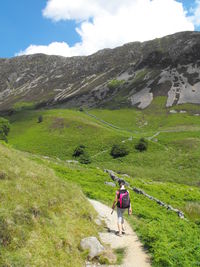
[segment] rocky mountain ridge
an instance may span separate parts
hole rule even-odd
[[[167,96],[166,106],[169,107],[177,104],[186,103],[200,103],[200,32],[183,32],[142,43],[138,42],[130,43],[114,49],[104,49],[90,56],[76,57],[67,58],[58,56],[50,56],[42,54],[23,56],[7,59],[0,59],[0,111],[13,109],[17,105],[25,103],[30,103],[36,106],[88,107],[103,107],[114,108],[135,106],[142,109],[148,107],[156,96]]]

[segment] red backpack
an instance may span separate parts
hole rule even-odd
[[[124,209],[129,208],[130,206],[130,201],[129,192],[125,189],[121,190],[119,190],[118,193],[118,198],[117,207]]]

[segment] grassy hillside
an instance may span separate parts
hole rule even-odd
[[[174,213],[169,211],[153,202],[141,195],[131,192],[131,196],[133,209],[133,216],[128,217],[129,222],[137,232],[144,245],[148,249],[152,256],[153,266],[156,267],[184,266],[185,267],[198,266],[200,254],[199,246],[200,240],[200,201],[200,192],[199,188],[183,185],[178,185],[174,183],[163,183],[138,179],[126,178],[129,183],[133,186],[140,187],[148,193],[177,208],[183,209],[186,213],[186,220],[182,220]],[[48,160],[33,156],[34,160],[43,165],[53,168],[59,177],[64,180],[71,181],[80,185],[83,191],[88,197],[99,200],[111,206],[114,198],[117,187],[113,188],[106,185],[105,182],[110,180],[109,176],[100,169],[92,167],[86,167],[80,164],[70,164],[62,161],[50,159]]]
[[[153,261],[153,266],[189,266],[198,266],[200,255],[199,245],[200,230],[199,226],[200,208],[200,191],[198,186],[200,181],[199,148],[199,117],[192,115],[198,112],[198,106],[191,105],[187,106],[187,113],[170,114],[163,106],[164,98],[158,98],[146,111],[131,109],[112,110],[92,110],[88,112],[98,118],[92,117],[82,112],[70,110],[53,110],[20,112],[11,117],[11,130],[8,141],[17,148],[23,150],[53,157],[47,161],[39,156],[31,156],[37,163],[53,169],[59,177],[65,181],[76,183],[81,187],[86,196],[100,200],[105,203],[111,205],[116,188],[109,187],[103,183],[111,179],[101,169],[108,168],[123,173],[131,174],[132,178],[128,179],[132,186],[139,187],[155,197],[185,212],[187,220],[182,220],[175,214],[161,207],[140,195],[132,194],[134,215],[128,219],[151,254]],[[66,159],[73,159],[72,154],[75,147],[80,144],[84,144],[92,158],[92,164],[88,166],[66,163]],[[123,158],[113,159],[109,154],[112,144],[120,142],[126,140],[125,145],[130,149],[130,154]],[[141,136],[150,137],[148,149],[145,153],[137,152],[134,147]],[[37,123],[38,115],[43,115],[43,123]],[[113,125],[104,124],[103,120]]]
[[[40,154],[50,156],[60,157],[62,159],[70,159],[76,146],[80,144],[85,144],[88,150],[91,155],[95,154],[105,149],[113,143],[123,140],[127,134],[125,133],[120,133],[116,135],[115,131],[109,127],[99,123],[94,119],[89,117],[82,112],[70,110],[49,110],[45,111],[31,111],[21,112],[11,117],[12,128],[9,137],[9,142],[17,148],[22,150]],[[38,118],[41,114],[43,117],[43,122],[38,123]]]
[[[78,249],[80,241],[84,236],[97,235],[97,230],[91,219],[95,215],[86,200],[80,188],[69,181],[59,179],[54,172],[44,165],[40,165],[30,160],[28,155],[9,148],[4,145],[0,145],[0,197],[1,201],[0,214],[0,266],[13,266],[17,267],[30,266],[83,266],[84,261],[84,257]]]
[[[199,116],[195,116],[195,114],[200,114],[200,105],[196,105],[188,104],[180,105],[169,108],[165,108],[167,97],[158,97],[153,100],[151,105],[147,108],[143,110],[135,109],[136,108],[128,109],[109,110],[103,109],[95,109],[88,111],[92,114],[95,115],[99,118],[111,123],[123,129],[137,133],[145,134],[148,136],[150,136],[158,131],[175,130],[183,131],[187,129],[189,131],[200,131],[200,120]],[[170,114],[170,110],[174,110],[178,112],[174,114]],[[186,111],[186,113],[180,113],[180,111]]]
[[[92,158],[92,165],[104,168],[109,168],[119,172],[129,174],[136,178],[149,179],[160,181],[176,182],[194,185],[199,185],[200,181],[200,166],[199,162],[200,152],[200,116],[193,116],[199,111],[199,106],[193,105],[182,105],[182,110],[187,110],[187,114],[183,113],[170,114],[168,109],[164,108],[164,104],[165,98],[158,97],[149,108],[143,111],[134,109],[108,110],[90,110],[89,112],[93,117],[83,112],[68,110],[26,111],[26,113],[20,112],[10,118],[11,122],[11,131],[9,137],[9,141],[15,148],[44,155],[58,157],[61,159],[73,159],[72,155],[75,147],[81,144],[85,145],[88,152]],[[125,145],[130,149],[130,153],[126,158],[113,159],[110,155],[110,151],[113,144],[119,143],[123,140],[126,140]],[[144,153],[140,153],[135,150],[135,145],[142,136],[150,139],[148,151]],[[43,115],[43,123],[37,122],[39,115]],[[180,105],[176,108],[181,110]]]

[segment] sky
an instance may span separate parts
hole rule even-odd
[[[0,57],[4,58],[30,54],[41,53],[68,56],[88,55],[104,48],[113,48],[129,42],[138,41],[145,41],[182,31],[200,31],[200,0],[7,0],[0,3]]]

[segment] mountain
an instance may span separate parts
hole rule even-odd
[[[200,103],[200,32],[182,32],[161,38],[141,43],[137,42],[129,43],[114,49],[105,49],[89,56],[67,58],[58,56],[51,56],[40,54],[21,56],[9,59],[0,59],[0,111],[9,110],[20,105],[47,106],[78,107],[106,107],[110,108],[127,107],[135,106],[142,109],[148,107],[156,96],[166,96],[166,106],[169,107],[177,104],[188,103]]]

